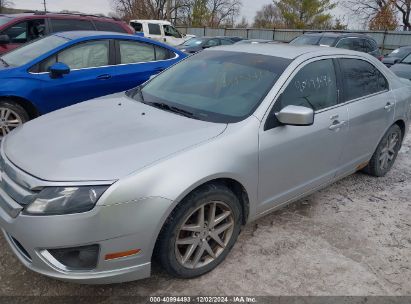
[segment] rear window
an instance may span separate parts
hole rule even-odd
[[[303,35],[298,37],[289,43],[292,45],[316,45],[318,44],[321,37],[322,36],[305,35]]]
[[[53,32],[73,31],[80,30],[95,30],[95,29],[93,25],[90,21],[86,20],[82,20],[76,19],[78,20],[70,19],[51,19],[51,23]]]
[[[8,17],[0,16],[0,26],[1,26],[11,21],[13,18]]]
[[[94,21],[94,23],[96,26],[97,30],[102,31],[118,32],[123,33],[127,33],[127,32],[123,27],[116,23],[112,22],[106,22],[98,21]]]
[[[137,32],[143,32],[143,25],[141,23],[135,22],[130,22],[130,24],[134,29]]]
[[[156,35],[161,35],[161,31],[160,26],[159,24],[150,24],[149,22],[148,26],[149,30],[149,34]]]

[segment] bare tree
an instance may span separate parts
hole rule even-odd
[[[235,18],[237,18],[240,12],[242,4],[241,0],[208,0],[207,5],[209,13],[209,19],[208,26],[215,27],[219,27],[222,23],[229,24],[234,24]]]
[[[410,17],[411,7],[411,0],[396,0],[395,3],[395,5],[398,11],[400,12],[403,25],[403,30],[406,31],[410,31],[411,29]]]
[[[4,12],[6,8],[10,8],[13,4],[14,3],[10,0],[0,0],[0,13],[4,13]]]
[[[257,11],[256,15],[254,18],[254,22],[253,26],[257,28],[274,28],[283,27],[284,25],[284,21],[277,6],[273,3],[274,4],[268,4],[263,6],[261,10]]]
[[[243,16],[240,21],[241,22],[239,22],[234,26],[237,28],[248,28],[249,26],[249,24],[246,18],[246,17]]]

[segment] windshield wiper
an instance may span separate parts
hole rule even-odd
[[[146,104],[149,104],[160,109],[161,109],[178,114],[188,117],[193,118],[195,118],[195,114],[191,112],[185,110],[174,106],[171,106],[165,103],[155,102],[149,102]]]
[[[9,67],[10,66],[4,59],[0,57],[0,61],[6,66],[4,67]]]

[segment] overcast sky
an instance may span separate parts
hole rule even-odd
[[[80,11],[86,13],[102,13],[106,14],[112,11],[111,2],[110,0],[47,0],[47,9],[50,11],[60,11],[64,9],[74,11]],[[243,0],[243,6],[241,15],[247,18],[249,22],[252,22],[256,12],[265,4],[272,3],[272,0]],[[42,0],[12,0],[14,3],[14,8],[19,8],[31,10],[43,10]],[[336,13],[340,15],[337,11]],[[346,23],[348,20],[345,20]]]

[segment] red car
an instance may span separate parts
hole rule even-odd
[[[134,29],[124,22],[118,19],[106,17],[101,17],[92,15],[60,13],[53,13],[36,12],[32,13],[28,13],[7,15],[0,14],[0,55],[9,51],[23,44],[51,33],[80,30],[105,31],[133,34],[135,33]]]

